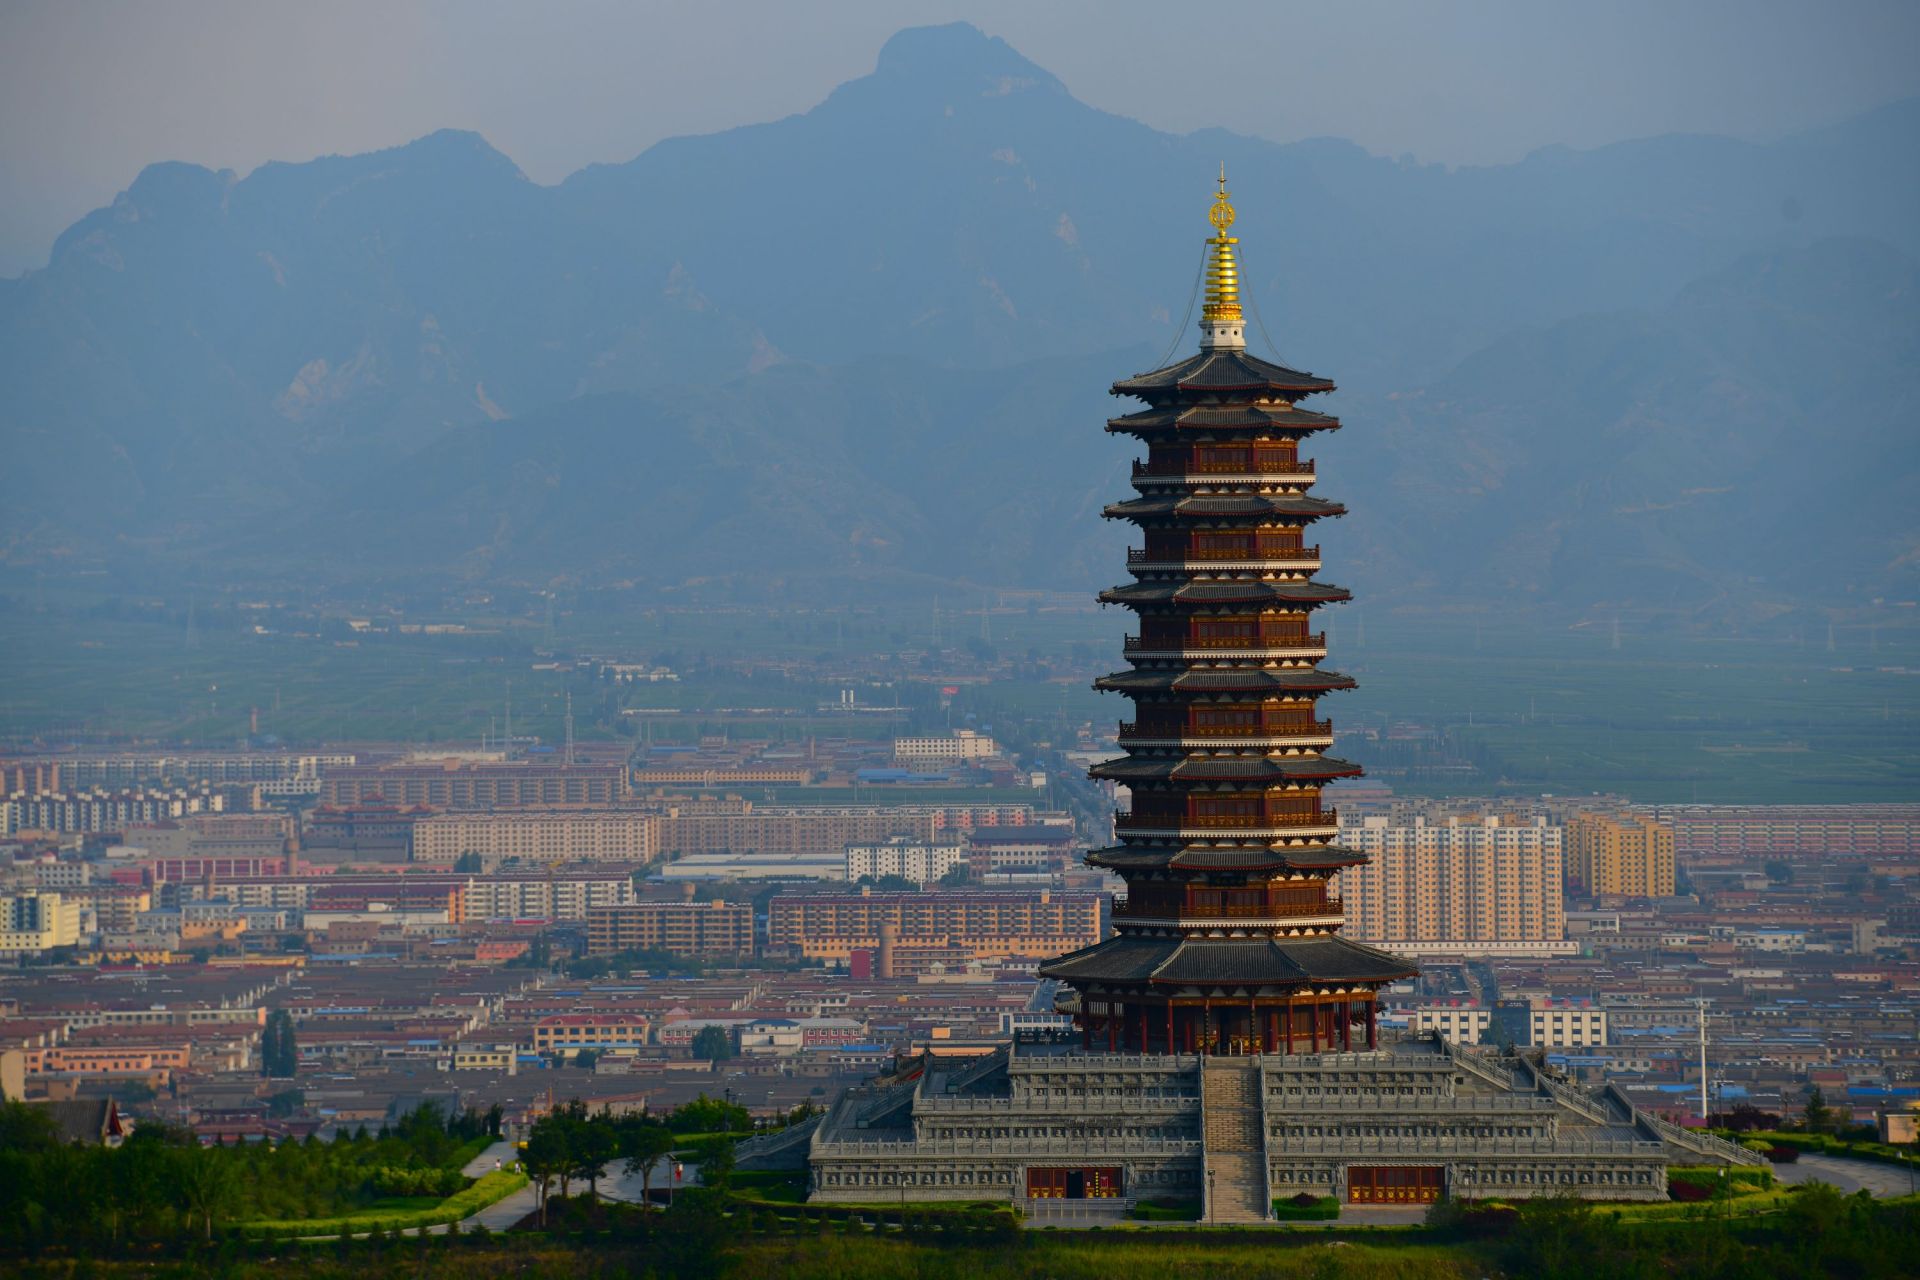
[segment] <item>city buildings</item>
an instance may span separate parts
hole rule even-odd
[[[1854,804],[1848,805],[1663,806],[1655,811],[1656,818],[1672,825],[1676,849],[1687,853],[1760,855],[1823,854],[1841,850],[1860,855],[1906,855],[1920,849],[1920,804]]]
[[[1049,956],[1097,943],[1101,934],[1100,897],[1090,893],[947,890],[934,893],[867,892],[799,892],[778,894],[768,902],[768,949],[813,959],[846,962],[855,950],[882,948],[883,928],[891,931],[890,944],[901,950],[936,947],[972,959]]]
[[[320,803],[335,808],[369,804],[422,805],[437,809],[488,809],[500,807],[609,806],[630,798],[631,781],[625,764],[538,764],[515,761],[450,759],[427,763],[410,762],[328,769],[321,778]]]
[[[0,835],[32,831],[59,833],[118,831],[130,825],[153,823],[199,813],[221,811],[228,805],[228,792],[212,784],[195,784],[188,787],[111,790],[100,788],[73,791],[14,793],[0,801]]]
[[[1358,938],[1414,955],[1524,955],[1570,953],[1577,948],[1566,940],[1562,828],[1539,816],[1529,820],[1486,816],[1410,817],[1372,815],[1341,825],[1340,842],[1368,860],[1344,872],[1340,881],[1350,931]]]
[[[1608,1045],[1608,1011],[1587,1002],[1539,999],[1531,1001],[1504,1001],[1492,1007],[1452,1005],[1420,1006],[1409,1011],[1409,1028],[1417,1033],[1437,1034],[1451,1042],[1463,1045],[1495,1044],[1557,1049],[1598,1047]]]
[[[939,880],[954,870],[968,866],[968,847],[959,843],[931,843],[896,837],[880,843],[849,845],[845,852],[845,879],[851,882],[869,878],[898,877],[922,885]]]
[[[80,910],[76,902],[59,892],[45,891],[0,896],[0,957],[39,954],[56,947],[76,945],[80,935]]]
[[[656,951],[687,958],[733,957],[751,954],[754,949],[754,919],[751,904],[715,900],[671,902],[648,901],[593,908],[587,912],[589,953],[598,955],[629,951]]]
[[[1566,877],[1569,888],[1589,896],[1669,897],[1675,893],[1676,875],[1675,827],[1643,813],[1583,813],[1570,818],[1566,831]]]
[[[978,827],[1024,826],[1037,820],[1034,807],[1025,804],[756,806],[750,801],[728,798],[667,806],[660,823],[661,854],[737,853],[827,855],[841,859],[848,845],[881,843],[893,837],[931,842],[941,833],[970,831]]]
[[[509,859],[540,862],[608,860],[636,863],[652,862],[659,854],[661,816],[654,812],[628,808],[603,809],[502,811],[483,813],[449,812],[420,817],[411,824],[411,855],[414,861],[450,863],[469,853],[479,856],[486,865]]]
[[[907,764],[923,762],[952,763],[986,759],[999,755],[999,748],[992,738],[972,730],[962,729],[949,736],[939,737],[901,737],[894,740],[893,755],[895,760]]]

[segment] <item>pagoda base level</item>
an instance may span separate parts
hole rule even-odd
[[[1078,1016],[1083,1048],[1135,1053],[1201,1054],[1214,1056],[1284,1055],[1376,1049],[1378,1043],[1377,1010],[1374,1000],[1362,998],[1255,1000],[1204,999],[1168,999],[1156,1002],[1104,1001],[1101,1009],[1084,1011]]]

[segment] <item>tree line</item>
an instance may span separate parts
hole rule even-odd
[[[18,1102],[0,1103],[0,1248],[30,1250],[51,1242],[117,1247],[131,1242],[172,1240],[184,1234],[210,1240],[222,1224],[260,1219],[301,1219],[346,1215],[384,1197],[448,1196],[468,1185],[458,1166],[476,1142],[499,1136],[500,1109],[450,1115],[428,1103],[370,1134],[365,1128],[327,1143],[316,1139],[205,1146],[188,1130],[151,1121],[140,1124],[119,1148],[65,1143],[46,1108]]]
[[[585,1183],[590,1197],[598,1199],[598,1182],[616,1162],[627,1176],[641,1179],[643,1206],[651,1203],[653,1178],[660,1162],[681,1148],[696,1147],[703,1181],[710,1187],[724,1187],[732,1167],[732,1140],[754,1128],[752,1117],[743,1106],[703,1095],[658,1118],[645,1113],[613,1114],[607,1111],[593,1112],[579,1099],[571,1100],[536,1121],[523,1146],[521,1160],[535,1188],[539,1214],[544,1225],[550,1192],[557,1183],[562,1197],[568,1197],[575,1182]],[[805,1106],[788,1119],[804,1118]]]

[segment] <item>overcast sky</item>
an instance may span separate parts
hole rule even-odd
[[[1670,131],[1715,132],[1761,140],[1817,126],[1920,92],[1920,3],[1915,0],[1626,0],[1291,4],[1279,0],[943,2],[939,0],[708,0],[704,3],[499,3],[489,0],[275,3],[270,0],[0,0],[0,275],[42,265],[58,231],[126,187],[144,164],[169,158],[246,172],[268,159],[297,160],[395,145],[443,126],[477,129],[536,180],[549,183],[592,161],[624,161],[667,135],[713,131],[806,110],[841,82],[868,72],[883,41],[901,27],[966,18],[1052,71],[1083,101],[1173,132],[1218,125],[1283,141],[1324,135],[1349,138],[1376,152],[1455,164],[1505,163],[1547,143],[1587,147]]]

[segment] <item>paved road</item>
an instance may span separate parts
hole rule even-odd
[[[1920,1183],[1920,1178],[1897,1166],[1868,1160],[1817,1153],[1803,1153],[1796,1162],[1772,1166],[1776,1175],[1783,1183],[1798,1184],[1819,1180],[1849,1193],[1865,1189],[1878,1198],[1907,1195]]]

